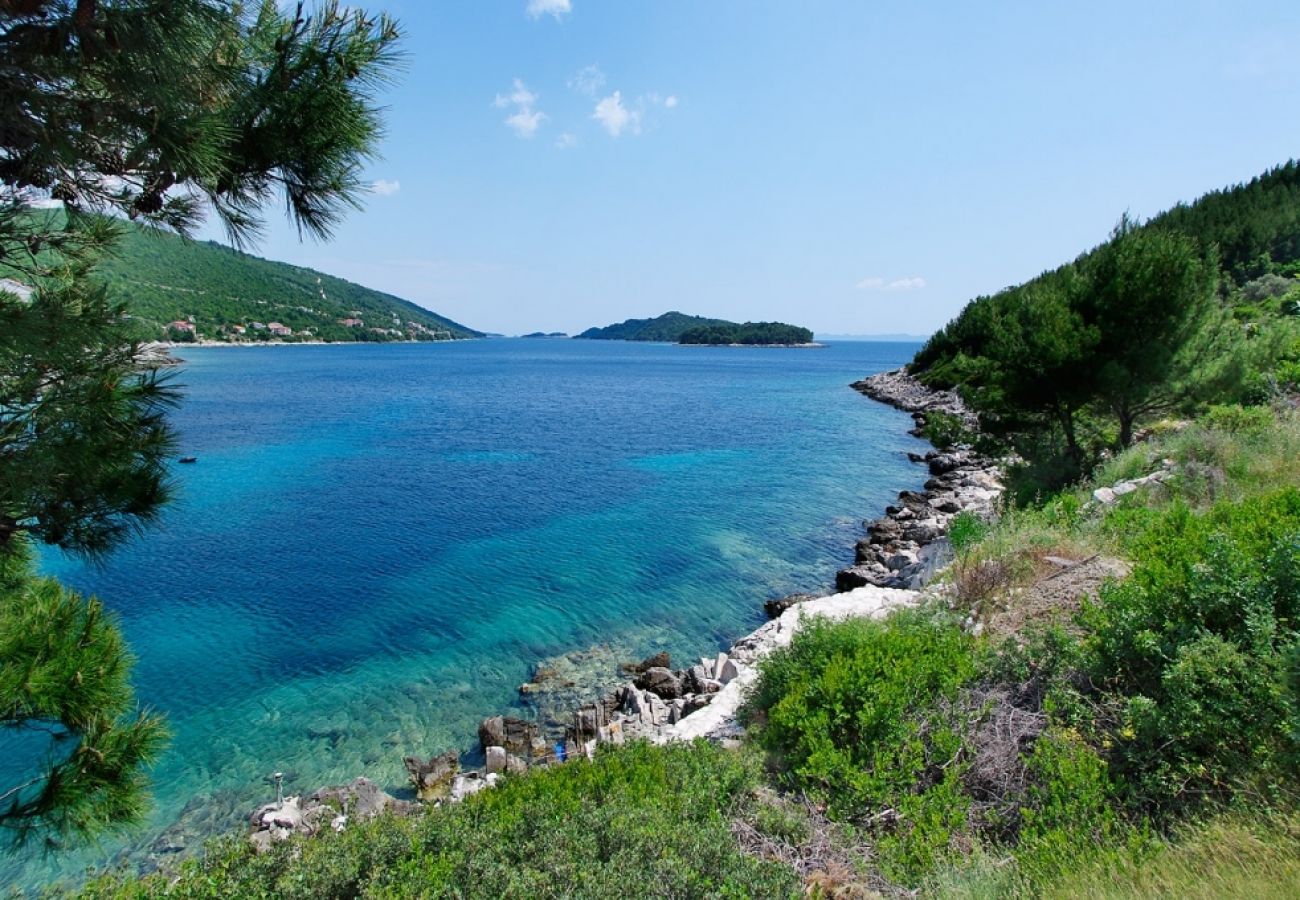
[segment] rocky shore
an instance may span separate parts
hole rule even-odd
[[[867,585],[915,589],[922,588],[949,559],[950,551],[945,536],[951,519],[965,511],[988,518],[1003,490],[1000,463],[963,444],[944,451],[933,450],[921,456],[912,455],[913,461],[927,465],[931,477],[920,492],[903,491],[884,516],[866,524],[867,536],[856,544],[854,565],[837,572],[836,587],[842,591]],[[955,418],[970,434],[978,431],[978,419],[954,391],[929,389],[903,369],[874,375],[851,386],[866,396],[912,414],[916,426],[911,433],[921,437],[930,418],[938,414]]]
[[[585,686],[569,666],[579,661],[566,658],[542,662],[520,693],[540,715],[535,719],[495,715],[482,721],[478,732],[484,767],[461,772],[461,756],[453,750],[425,760],[412,756],[405,761],[418,800],[428,803],[454,802],[496,783],[503,776],[594,754],[597,745],[643,738],[657,742],[703,738],[726,741],[740,737],[738,714],[749,686],[757,679],[760,659],[790,642],[804,624],[814,618],[882,617],[894,610],[916,604],[925,596],[927,584],[950,557],[945,532],[957,514],[991,515],[1002,490],[998,464],[966,445],[911,457],[932,474],[921,492],[903,491],[882,517],[866,523],[867,536],[857,543],[855,564],[836,574],[836,592],[827,596],[795,595],[765,602],[770,621],[717,655],[675,669],[665,652],[622,667],[626,680],[609,690],[607,679],[594,676]],[[324,789],[307,798],[289,797],[260,808],[250,817],[251,839],[260,847],[295,833],[315,833],[328,827],[342,831],[349,819],[373,815],[383,810],[417,808],[382,792],[362,778],[346,787]],[[978,422],[956,393],[930,390],[902,370],[876,375],[851,385],[867,396],[913,414],[919,436],[929,417],[939,413],[958,418],[973,433]],[[575,655],[598,660],[612,670],[611,660],[592,649]],[[558,710],[567,701],[571,716]]]

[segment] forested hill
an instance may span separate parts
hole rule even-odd
[[[1294,280],[1300,273],[1300,163],[1292,160],[1245,183],[1208,193],[1190,204],[1181,204],[1150,219],[1135,230],[1175,232],[1191,239],[1221,273],[1218,290],[1222,300],[1244,317],[1271,305],[1276,313],[1285,304],[1279,300],[1296,286]],[[936,333],[918,353],[912,371],[929,374],[930,381],[947,384],[980,380],[981,359],[991,358],[999,341],[1005,346],[1006,324],[1024,304],[1046,307],[1045,297],[1057,298],[1079,288],[1077,276],[1107,248],[1108,242],[1073,261],[1016,287],[971,301],[953,321]]]
[[[632,319],[602,328],[593,327],[575,336],[582,339],[616,340],[705,344],[802,344],[812,342],[812,331],[783,323],[736,323],[725,320],[687,315],[674,310],[652,319]]]
[[[1169,417],[1195,418],[1213,404],[1254,403],[1300,383],[1300,165],[1291,161],[1241,185],[1217,191],[1140,223],[1124,217],[1105,243],[1025,283],[973,301],[921,349],[911,365],[912,373],[933,387],[956,387],[979,414],[983,435],[1000,438],[1024,460],[1023,496],[1056,489],[1085,475],[1109,455],[1130,445],[1142,430]]]
[[[259,340],[282,341],[305,340],[356,341],[437,340],[478,337],[480,333],[406,300],[313,270],[249,255],[213,242],[186,241],[176,236],[129,227],[109,258],[98,269],[113,291],[127,302],[129,312],[141,324],[141,337],[193,339],[185,327],[168,329],[168,323],[192,320],[195,334],[202,339],[240,341]],[[282,326],[293,334],[272,334],[271,324]]]
[[[688,315],[675,311],[671,311],[654,318],[644,319],[630,319],[609,326],[590,328],[575,336],[580,339],[619,340],[661,342],[677,342],[686,330],[704,326],[723,326],[733,324],[724,320]]]

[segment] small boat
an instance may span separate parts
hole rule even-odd
[[[197,462],[197,457],[193,456],[180,457],[179,462],[182,464],[192,464]]]

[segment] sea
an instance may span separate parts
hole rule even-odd
[[[154,806],[144,825],[88,848],[0,854],[0,885],[29,889],[58,880],[75,885],[89,867],[151,867],[241,823],[253,807],[274,798],[271,773],[283,772],[286,794],[365,776],[396,792],[406,783],[402,757],[475,749],[477,724],[488,714],[531,714],[518,689],[540,662],[574,651],[630,662],[666,649],[678,664],[719,650],[763,623],[762,601],[789,593],[828,591],[837,569],[851,563],[854,543],[901,489],[918,488],[927,476],[906,454],[926,447],[908,434],[910,417],[853,392],[849,382],[909,361],[916,343],[839,342],[803,349],[715,347],[546,339],[493,339],[431,344],[184,348],[174,376],[185,395],[172,419],[181,436],[178,454],[198,461],[173,468],[177,497],[156,526],[97,565],[45,550],[40,569],[100,601],[116,616],[136,657],[133,680],[139,702],[167,716],[171,745],[152,772]],[[33,746],[0,734],[0,778],[12,784]]]

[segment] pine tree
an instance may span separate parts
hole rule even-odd
[[[31,778],[0,787],[0,823],[18,835],[84,836],[140,817],[146,768],[162,747],[163,724],[151,714],[132,712],[128,652],[116,626],[99,604],[32,574],[28,548],[33,539],[91,557],[100,557],[153,521],[169,497],[167,467],[174,441],[165,416],[177,393],[135,344],[121,304],[94,282],[93,264],[112,245],[121,217],[187,235],[210,209],[238,245],[257,237],[266,203],[279,196],[301,233],[322,237],[364,196],[363,168],[381,133],[374,92],[393,73],[398,29],[389,18],[343,9],[330,0],[307,16],[301,4],[287,15],[274,0],[252,5],[218,0],[0,0],[0,272],[36,286],[29,300],[0,290],[0,726],[50,735],[49,753],[32,760]]]

